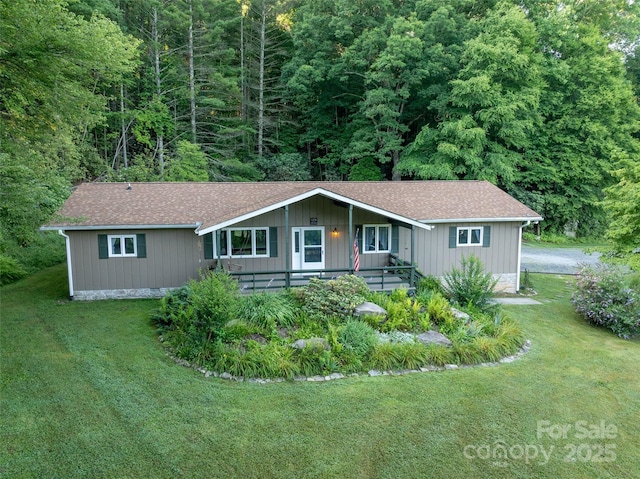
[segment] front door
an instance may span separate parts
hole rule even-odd
[[[292,269],[297,270],[322,271],[325,265],[324,248],[324,227],[300,227],[298,228],[292,228]]]

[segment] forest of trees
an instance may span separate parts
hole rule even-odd
[[[544,216],[543,228],[557,233],[569,228],[584,236],[609,236],[624,254],[640,246],[640,2],[629,0],[66,0],[0,0],[0,254],[31,243],[38,229],[60,206],[74,184],[83,181],[213,181],[483,179],[493,182]]]

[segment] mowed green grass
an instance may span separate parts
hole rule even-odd
[[[253,478],[637,478],[640,470],[640,342],[623,340],[580,321],[570,306],[571,278],[555,276],[532,276],[542,305],[505,308],[522,324],[533,350],[517,361],[493,367],[482,367],[400,376],[362,377],[320,383],[291,382],[262,385],[216,379],[177,365],[165,353],[148,318],[156,300],[68,302],[65,269],[61,264],[1,290],[0,477],[75,478]],[[576,426],[606,424],[608,437],[581,438]],[[571,426],[564,439],[536,433],[541,420],[552,426]],[[507,450],[507,458],[485,457],[503,449]]]

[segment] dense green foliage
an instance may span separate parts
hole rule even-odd
[[[0,252],[6,253],[11,243],[27,247],[36,229],[50,218],[78,181],[217,181],[335,179],[485,179],[495,183],[543,215],[542,228],[562,234],[567,228],[583,236],[600,236],[614,217],[610,236],[616,243],[628,218],[623,206],[638,184],[640,114],[639,3],[626,0],[515,1],[429,0],[392,1],[306,0],[177,0],[172,2],[95,0],[18,0],[0,3],[0,222]],[[639,243],[624,238],[624,254]]]
[[[576,283],[576,290],[572,296],[572,301],[578,313],[588,322],[609,329],[621,337],[628,339],[634,336],[640,335],[640,289],[631,287],[628,280],[619,268],[611,266],[596,267],[587,265],[580,269]]]
[[[236,282],[229,274],[208,272],[198,280],[191,280],[183,287],[168,293],[162,300],[159,310],[154,314],[153,318],[167,338],[176,349],[177,354],[190,360],[200,357],[208,357],[211,349],[218,340],[224,340],[229,332],[225,328],[236,316],[239,305],[239,290]]]
[[[8,284],[22,278],[28,274],[26,272],[15,259],[0,254],[0,285]]]
[[[397,289],[388,294],[370,292],[362,278],[350,275],[327,281],[313,280],[306,286],[287,292],[273,292],[239,296],[238,286],[226,273],[208,273],[198,282],[194,281],[162,298],[160,310],[152,316],[164,342],[176,356],[208,370],[240,377],[273,377],[292,378],[299,375],[309,376],[356,372],[378,368],[386,370],[409,369],[452,363],[472,364],[495,360],[517,351],[524,341],[520,328],[509,318],[472,312],[473,318],[454,314],[451,305],[439,292],[422,290],[418,299],[409,297],[406,289]],[[437,330],[449,337],[454,346],[426,345],[418,341],[417,334],[433,329],[430,316]],[[366,300],[375,301],[386,309],[386,315],[358,317],[354,315],[354,308]]]
[[[619,179],[618,183],[605,189],[606,197],[603,203],[604,207],[610,213],[612,220],[606,236],[613,242],[613,253],[609,256],[627,263],[636,271],[640,271],[640,163],[627,160],[621,164],[621,169],[613,173]]]

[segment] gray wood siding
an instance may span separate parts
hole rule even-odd
[[[437,276],[441,276],[453,267],[459,267],[463,256],[475,255],[481,260],[487,271],[495,274],[516,273],[517,269],[518,241],[518,230],[521,223],[514,222],[510,223],[483,223],[482,226],[491,226],[491,239],[489,247],[473,246],[459,246],[455,248],[449,248],[449,227],[479,226],[477,223],[436,224],[432,231],[416,230],[416,245],[415,260],[419,268],[423,273]],[[410,260],[410,230],[400,228],[400,238],[399,253],[406,261]]]
[[[174,287],[182,286],[188,279],[198,277],[200,269],[204,269],[213,262],[204,260],[202,248],[203,240],[190,229],[173,229],[169,230],[157,230],[67,231],[70,239],[74,288],[79,291],[123,289]],[[99,259],[98,250],[98,234],[146,234],[147,258],[117,258]]]
[[[77,291],[179,287],[192,278],[198,278],[200,272],[215,264],[215,260],[204,260],[204,238],[197,236],[192,229],[161,229],[141,230],[78,231],[69,230],[74,288]],[[386,217],[364,210],[353,208],[353,233],[349,232],[349,209],[321,196],[316,196],[289,206],[289,228],[311,226],[311,218],[317,219],[317,226],[324,227],[325,269],[346,269],[351,267],[352,240],[356,225],[373,224],[390,224]],[[223,264],[238,268],[244,272],[285,270],[287,257],[291,258],[292,243],[289,231],[285,231],[285,212],[282,208],[237,224],[231,227],[277,227],[278,241],[278,256],[265,258],[222,258]],[[439,225],[431,232],[416,229],[416,246],[423,240],[424,244],[416,249],[416,260],[423,272],[431,274],[440,274],[460,259],[463,253],[468,254],[477,248],[460,248],[448,251],[448,225]],[[98,234],[142,234],[146,235],[147,258],[119,258],[99,259]],[[492,246],[479,254],[485,262],[490,251],[508,252],[509,243],[500,231],[505,225],[492,225]],[[388,265],[388,253],[365,253],[360,243],[360,268],[376,268]],[[410,261],[411,229],[400,227],[400,255]],[[337,239],[330,234],[335,227],[339,233]],[[513,234],[517,236],[517,224],[513,224]],[[500,266],[499,262],[495,266],[497,273]]]

